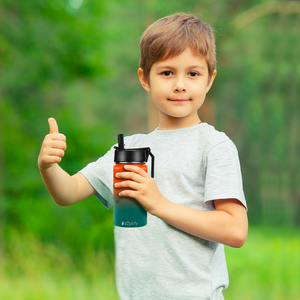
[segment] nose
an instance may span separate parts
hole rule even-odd
[[[185,92],[186,91],[185,87],[182,87],[178,86],[177,88],[176,86],[175,92]]]
[[[176,82],[175,83],[174,88],[174,92],[177,93],[186,92],[186,86],[185,86],[183,78],[178,78]]]

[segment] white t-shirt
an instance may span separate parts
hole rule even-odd
[[[217,300],[223,299],[222,292],[228,285],[228,276],[223,245],[215,242],[211,242],[191,235],[176,228],[148,213],[148,222],[146,226],[139,228],[129,228],[115,227],[116,265],[117,288],[121,300],[200,300],[204,299]],[[213,200],[237,198],[246,208],[246,202],[243,191],[240,165],[237,150],[232,141],[225,135],[206,123],[202,123],[191,127],[165,131],[155,130],[148,134],[137,134],[125,138],[125,148],[133,148],[150,147],[155,157],[155,166],[154,179],[160,191],[164,197],[171,201],[193,209],[205,211],[214,209]],[[113,181],[114,147],[106,154],[80,171],[97,191],[96,197],[108,208],[113,207]],[[148,173],[152,170],[148,160]]]

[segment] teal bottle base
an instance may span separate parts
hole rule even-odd
[[[125,198],[125,197],[118,201],[114,201],[114,209],[113,211],[114,225],[119,227],[128,228],[142,227],[146,225],[147,225],[147,212],[135,199],[129,198]]]

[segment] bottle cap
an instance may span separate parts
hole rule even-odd
[[[118,137],[118,146],[113,147],[116,149],[115,152],[114,161],[117,163],[127,164],[134,163],[146,163],[148,159],[149,155],[150,155],[152,159],[151,170],[151,177],[154,177],[154,156],[151,152],[151,148],[139,148],[125,149],[124,146],[124,141],[123,134],[119,134]]]

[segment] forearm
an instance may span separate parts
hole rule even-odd
[[[115,184],[115,187],[125,189],[119,193],[119,197],[130,197],[136,199],[149,213],[158,217],[164,221],[177,228],[192,235],[211,241],[221,243],[233,247],[241,247],[246,240],[248,227],[247,214],[246,209],[241,202],[236,199],[219,199],[215,201],[215,211],[202,211],[193,209],[177,204],[166,199],[160,192],[153,178],[150,177],[149,174],[139,167],[131,165],[127,165],[124,167],[127,172],[117,173],[115,177],[125,179]]]
[[[173,226],[192,235],[199,237],[203,239],[224,244],[233,247],[240,247],[244,244],[247,234],[247,222],[245,222],[245,216],[236,216],[224,211],[219,210],[209,211],[202,211],[189,208],[166,200],[162,209],[160,209],[156,216]]]
[[[48,191],[56,203],[62,206],[67,206],[77,202],[75,198],[76,192],[76,183],[75,179],[62,169],[58,164],[55,164],[49,168],[44,170],[40,169],[41,174],[45,185]]]

